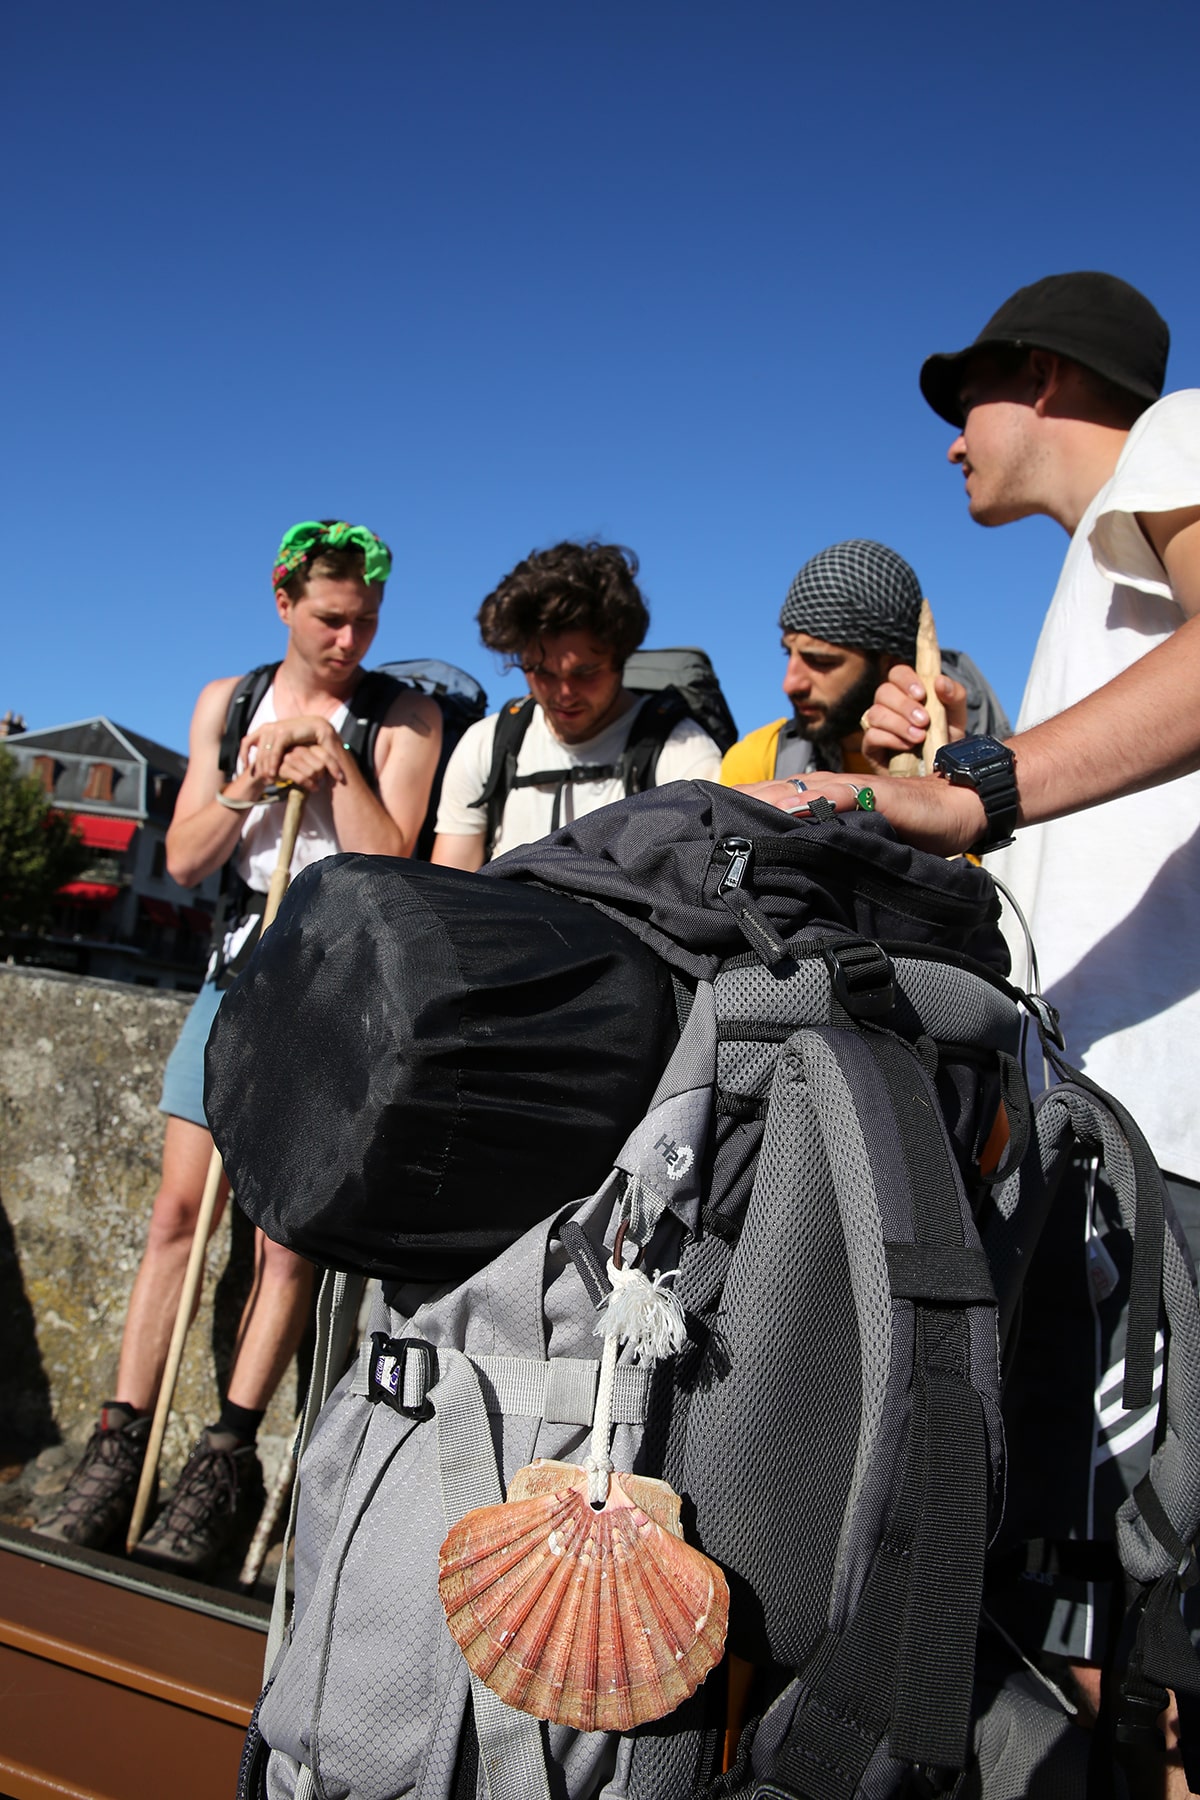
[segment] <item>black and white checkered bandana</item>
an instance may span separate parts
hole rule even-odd
[[[832,644],[891,654],[912,661],[922,597],[918,578],[907,562],[887,546],[870,540],[848,540],[823,549],[802,567],[791,584],[779,618],[783,632],[803,632]]]

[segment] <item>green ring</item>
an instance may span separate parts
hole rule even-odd
[[[856,808],[867,812],[874,811],[876,805],[874,792],[871,787],[861,787],[856,794]]]

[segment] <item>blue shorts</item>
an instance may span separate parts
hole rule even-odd
[[[208,1129],[203,1106],[204,1053],[211,1026],[224,993],[207,980],[197,995],[165,1067],[159,1110]]]

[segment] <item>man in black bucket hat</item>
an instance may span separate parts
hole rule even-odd
[[[1128,397],[1130,422],[1162,395],[1170,340],[1168,326],[1144,295],[1119,278],[1096,271],[1050,276],[1017,291],[990,319],[969,347],[958,352],[933,354],[926,359],[919,374],[922,393],[934,411],[961,431],[965,417],[959,391],[964,372],[981,351],[1023,353],[1031,349],[1053,352],[1077,363]]]
[[[1200,1066],[1200,682],[1200,390],[1163,393],[1169,328],[1145,296],[1115,276],[1091,271],[1050,276],[1014,293],[965,349],[929,356],[919,374],[925,400],[957,431],[947,457],[963,474],[971,517],[989,527],[1040,514],[1053,518],[1071,535],[1070,547],[1039,638],[1015,738],[962,738],[939,755],[937,779],[874,781],[876,802],[902,837],[941,853],[1010,846],[994,865],[1028,913],[1041,964],[1042,992],[1062,1013],[1072,1061],[1128,1105],[1153,1146],[1194,1251],[1200,1250],[1200,1134],[1194,1125]],[[1018,1366],[1009,1382],[1007,1410],[1016,1456],[1004,1531],[1013,1544],[1111,1538],[1116,1508],[1144,1471],[1153,1442],[1157,1407],[1129,1414],[1119,1404],[1127,1283],[1105,1244],[1113,1200],[1082,1165],[1060,1190],[1047,1235],[1061,1234],[1062,1259],[1042,1259],[1058,1278],[1045,1300],[1040,1370]],[[1082,1670],[1103,1660],[1105,1631],[1100,1584],[1050,1575],[1048,1563],[1022,1591],[1042,1599],[1041,1644],[1073,1664],[1089,1694],[1096,1685]],[[879,761],[922,742],[929,719],[914,669],[897,667],[863,714],[865,751]],[[1050,1499],[1037,1475],[1039,1448],[1093,1409],[1094,1430]],[[777,782],[756,790],[795,812],[820,792],[846,811],[855,801],[843,778],[809,776],[803,797]],[[1071,1342],[1085,1346],[1077,1369],[1066,1358]]]

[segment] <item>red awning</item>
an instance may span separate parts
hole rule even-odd
[[[192,906],[181,905],[178,910],[185,924],[194,931],[205,934],[211,931],[213,923],[213,915],[201,908]]]
[[[165,926],[177,926],[179,922],[178,910],[173,904],[141,895],[140,900],[141,908],[153,923]]]
[[[136,820],[91,814],[75,813],[72,817],[83,842],[90,847],[121,852],[126,850],[138,826]]]
[[[67,884],[58,890],[56,897],[81,902],[87,902],[99,904],[107,903],[116,898],[120,890],[118,885],[81,880]]]

